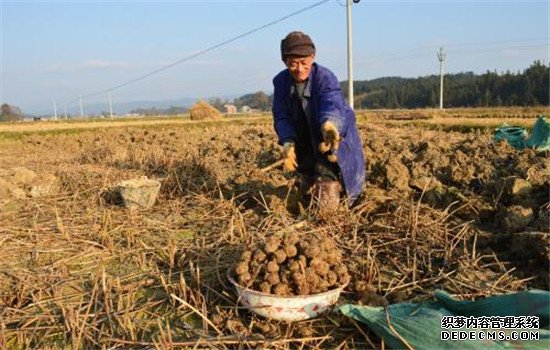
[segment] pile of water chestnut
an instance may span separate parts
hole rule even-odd
[[[262,292],[280,296],[305,295],[321,293],[347,285],[350,281],[350,276],[347,267],[342,261],[342,253],[330,237],[314,235],[298,235],[289,233],[284,235],[272,235],[268,237],[258,246],[253,249],[245,249],[240,256],[240,260],[235,266],[234,271],[239,285]]]

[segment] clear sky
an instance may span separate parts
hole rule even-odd
[[[71,100],[70,107],[77,107],[79,94],[87,95],[113,88],[309,6],[320,1],[264,1],[260,0],[194,1],[18,1],[0,0],[1,22],[1,83],[0,100],[19,107],[26,113],[42,113],[51,111],[54,99],[60,109]],[[446,52],[445,71],[451,73],[470,71],[481,73],[488,71],[523,71],[535,60],[549,63],[549,5],[547,0],[406,1],[363,0],[352,6],[354,73],[355,81],[388,76],[416,77],[439,73],[438,49],[443,45]],[[168,100],[189,97],[236,96],[261,90],[272,93],[272,76],[284,68],[280,57],[280,40],[291,30],[302,30],[311,36],[317,47],[317,62],[331,68],[340,80],[347,80],[346,0],[331,0],[315,7],[165,70],[111,92],[116,107],[116,101]],[[84,99],[84,104],[109,100],[105,92]]]

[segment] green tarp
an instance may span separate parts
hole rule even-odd
[[[338,308],[343,314],[365,324],[392,348],[399,349],[411,347],[415,349],[550,349],[550,332],[549,328],[550,306],[550,292],[536,290],[492,297],[474,301],[458,301],[445,292],[438,289],[434,294],[436,301],[425,302],[420,304],[406,303],[393,304],[385,308],[345,304]],[[470,340],[473,336],[477,340]]]
[[[524,128],[520,127],[516,127],[505,124],[496,129],[493,137],[496,142],[507,141],[512,146],[517,149],[531,148],[540,151],[550,150],[550,124],[546,121],[545,116],[539,115],[537,120],[531,131],[530,136]]]
[[[531,132],[531,135],[527,139],[525,143],[526,147],[531,148],[542,151],[550,150],[550,123],[547,122],[543,116],[539,116]]]

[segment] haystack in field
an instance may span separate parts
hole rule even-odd
[[[218,119],[222,118],[222,113],[210,105],[206,101],[200,100],[194,105],[190,109],[190,120],[207,120]]]

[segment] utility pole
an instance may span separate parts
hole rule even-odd
[[[82,119],[84,114],[83,111],[83,106],[82,95],[80,95],[79,99],[80,111],[80,115]]]
[[[440,102],[439,109],[442,110],[443,108],[443,84],[444,80],[443,75],[443,64],[445,60],[446,56],[446,55],[443,50],[443,47],[440,47],[440,50],[438,54],[438,58],[440,62]]]
[[[53,102],[54,116],[54,120],[57,120],[57,110],[56,101],[54,98]]]
[[[110,115],[110,119],[113,119],[113,115],[112,102],[112,98],[111,93],[108,94],[109,100],[109,105]]]
[[[351,108],[354,109],[354,102],[353,81],[353,77],[352,54],[352,27],[351,8],[351,4],[352,0],[347,0],[347,42],[348,76],[348,102]],[[358,3],[360,0],[353,0],[354,3]]]

